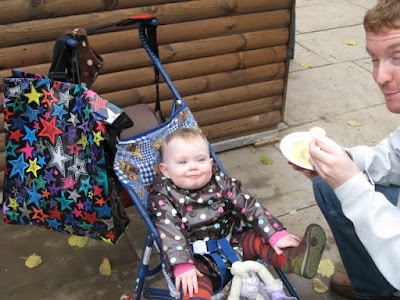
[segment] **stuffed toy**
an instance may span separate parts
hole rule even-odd
[[[238,261],[232,264],[231,272],[233,276],[230,293],[228,300],[288,300],[290,299],[297,300],[293,297],[287,297],[284,292],[282,282],[274,278],[263,264],[258,262],[249,260],[244,262]]]

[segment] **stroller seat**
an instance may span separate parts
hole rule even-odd
[[[148,191],[156,174],[160,173],[158,166],[161,161],[159,150],[162,141],[172,132],[180,128],[195,128],[199,127],[189,108],[183,100],[166,73],[159,60],[149,45],[146,34],[146,26],[155,26],[156,22],[139,23],[139,36],[143,46],[153,62],[155,67],[162,76],[174,95],[175,100],[172,105],[171,113],[167,121],[159,124],[154,119],[152,128],[147,122],[143,128],[151,128],[133,135],[129,136],[133,131],[123,133],[118,144],[113,168],[120,182],[126,190],[148,229],[143,248],[136,286],[136,300],[143,296],[153,299],[179,299],[180,295],[176,292],[172,277],[161,251],[161,244],[157,230],[151,219],[148,209]],[[159,272],[163,272],[168,285],[168,290],[153,288],[145,285],[145,281]],[[154,246],[158,249],[160,264],[153,269],[149,269],[149,262],[151,253]],[[277,272],[290,294],[298,299],[297,295],[285,276],[280,270],[276,268]],[[221,171],[225,171],[209,143],[210,154]],[[133,119],[136,127],[139,123],[133,114],[135,105],[125,112]],[[222,295],[214,295],[215,299]]]

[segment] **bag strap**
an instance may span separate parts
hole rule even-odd
[[[80,84],[79,65],[77,57],[77,53],[76,49],[77,45],[76,41],[73,39],[71,35],[65,35],[58,38],[57,39],[53,48],[52,61],[51,66],[49,72],[49,78],[58,81],[66,82],[67,81],[72,81],[73,83]]]
[[[156,18],[149,14],[144,14],[135,16],[115,22],[105,24],[90,28],[86,30],[88,34],[90,34],[96,31],[115,26],[118,27],[133,25],[138,23],[145,28],[146,32],[146,36],[152,51],[159,59],[159,54],[157,36],[157,26],[158,22]],[[154,66],[156,94],[155,108],[155,112],[158,118],[160,118],[160,122],[165,122],[165,117],[162,112],[161,107],[159,88],[159,73],[158,69]]]

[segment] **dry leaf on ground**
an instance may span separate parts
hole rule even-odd
[[[361,122],[353,120],[350,120],[346,122],[346,124],[352,127],[359,127],[363,124]]]
[[[301,63],[300,66],[304,68],[309,68],[310,66],[310,64],[306,63]]]
[[[344,40],[343,43],[347,45],[352,46],[357,45],[357,42],[354,40]]]
[[[81,248],[82,247],[86,246],[86,245],[88,241],[88,237],[86,236],[79,236],[73,235],[69,238],[68,242],[70,246],[77,246]]]
[[[318,278],[313,278],[312,280],[313,286],[315,291],[319,293],[325,293],[330,289]]]
[[[289,213],[290,215],[294,215],[297,214],[297,210],[293,209],[295,210],[291,210]]]
[[[271,165],[273,164],[273,160],[270,158],[266,156],[261,156],[260,159],[259,159],[262,164],[267,165]]]
[[[330,259],[324,259],[320,261],[320,262],[317,273],[325,277],[330,278],[333,274],[335,272],[335,268],[334,265]]]
[[[112,271],[110,262],[108,258],[103,258],[103,260],[99,268],[99,271],[101,275],[103,275],[107,276],[111,275],[111,271]]]
[[[25,261],[25,266],[29,268],[33,268],[39,266],[42,262],[42,257],[35,254],[31,254]]]

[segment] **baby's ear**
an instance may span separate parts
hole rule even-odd
[[[166,164],[164,163],[160,163],[159,166],[159,168],[162,173],[165,177],[170,178],[169,175]]]

